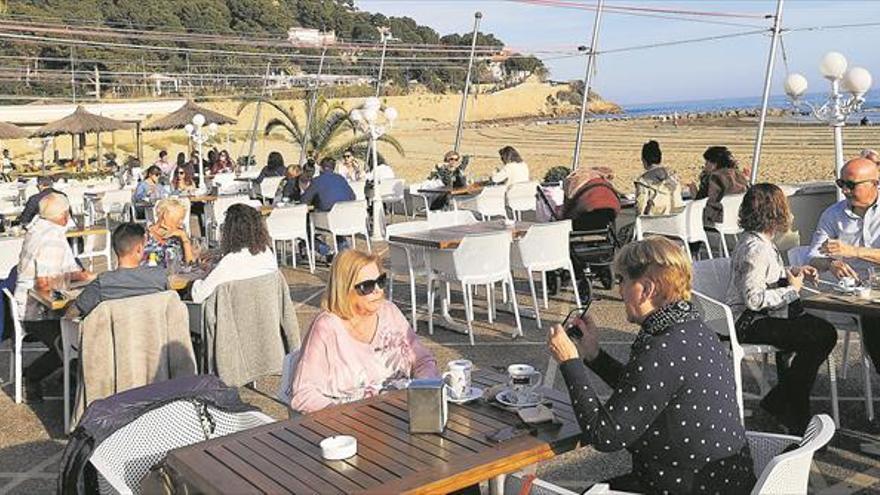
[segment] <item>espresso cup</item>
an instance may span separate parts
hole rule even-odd
[[[513,398],[518,404],[527,402],[533,399],[537,394],[538,389],[542,383],[542,374],[533,367],[525,364],[513,364],[508,367],[509,380],[509,384]]]
[[[447,386],[452,399],[463,399],[469,396],[471,388],[471,372],[473,368],[473,363],[465,359],[451,361],[447,364],[448,370],[443,375],[443,379]]]
[[[841,288],[845,289],[853,289],[856,285],[856,279],[852,277],[841,277],[838,283]]]

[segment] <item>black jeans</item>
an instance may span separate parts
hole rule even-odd
[[[791,319],[763,318],[754,322],[739,335],[741,342],[748,343],[773,345],[784,351],[794,353],[794,358],[788,368],[780,367],[781,373],[777,384],[762,401],[762,405],[784,422],[787,427],[801,433],[810,420],[810,393],[820,367],[836,345],[837,333],[832,324],[813,315],[806,313]]]
[[[61,335],[60,320],[41,320],[39,321],[24,321],[24,329],[26,334],[34,337],[48,347],[47,351],[31,363],[23,372],[27,380],[32,381],[41,381],[56,370],[62,367],[63,363],[59,351],[61,348]]]

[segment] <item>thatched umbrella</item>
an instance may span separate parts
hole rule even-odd
[[[227,116],[200,106],[189,99],[182,107],[172,113],[145,126],[143,130],[152,131],[158,131],[184,128],[187,124],[191,124],[194,116],[200,114],[204,116],[205,120],[205,125],[214,124],[220,125],[237,123],[236,119]]]
[[[4,122],[0,122],[0,140],[18,139],[28,137],[32,134],[28,131],[20,127]]]
[[[83,106],[78,106],[74,113],[54,122],[50,122],[34,131],[33,136],[43,137],[67,134],[80,135],[80,148],[85,147],[85,134],[90,133],[112,132],[112,131],[133,128],[132,124],[102,116],[90,113]],[[98,139],[98,163],[101,164],[101,143]],[[74,145],[74,160],[77,159],[77,149]]]

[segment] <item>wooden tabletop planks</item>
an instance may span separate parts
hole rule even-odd
[[[523,236],[533,224],[532,222],[518,222],[508,225],[502,220],[466,224],[390,236],[389,241],[398,243],[422,246],[437,249],[452,249],[458,246],[465,236],[472,235],[486,234],[506,230],[511,231],[515,240]]]
[[[192,491],[208,493],[421,493],[453,491],[518,469],[576,447],[580,432],[566,394],[546,389],[545,394],[564,424],[558,427],[545,427],[499,444],[492,443],[485,436],[502,428],[522,424],[516,414],[479,401],[464,405],[450,404],[447,428],[442,434],[409,434],[406,391],[392,392],[358,402],[331,407],[313,414],[264,426],[172,451],[167,458],[168,470]],[[341,462],[323,460],[318,444],[323,438],[340,434],[352,435],[358,439],[358,454]],[[504,381],[506,377],[485,371],[474,372],[475,384],[488,387]]]

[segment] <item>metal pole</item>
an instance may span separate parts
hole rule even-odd
[[[254,124],[252,129],[251,138],[249,146],[247,168],[250,166],[250,159],[253,155],[257,131],[263,100],[268,84],[268,79],[270,71],[271,63],[267,63],[266,73],[264,77],[264,85],[262,89],[260,98],[257,104],[257,107],[255,111]]]
[[[314,116],[314,112],[317,101],[317,92],[320,82],[327,49],[325,45],[322,50],[318,71],[315,81],[315,86],[312,93],[309,106],[307,110],[307,116],[306,125],[303,134],[303,141],[301,147],[301,151],[299,160],[299,164],[303,165],[305,161],[306,150],[310,136],[310,128]]]
[[[379,70],[376,85],[376,97],[379,98],[381,91],[382,81],[386,52],[388,39],[390,38],[390,30],[387,28],[379,28],[381,34],[383,46],[381,54]]]
[[[381,197],[378,193],[378,184],[374,177],[373,187],[372,210],[373,217],[372,222],[372,240],[384,240],[383,230],[384,218],[384,208]],[[370,143],[372,162],[374,169],[378,164],[378,155],[376,141],[378,137],[374,128],[375,123],[370,123],[370,130],[371,136]]]
[[[761,110],[753,154],[753,159],[750,177],[750,183],[753,184],[757,181],[757,174],[760,163],[761,152],[770,92],[776,52],[781,30],[781,22],[784,0],[777,0],[777,7],[772,30],[772,37],[765,76]]]
[[[72,99],[74,104],[76,104],[76,89],[75,72],[74,49],[75,48],[71,47],[70,52],[70,71],[71,79],[70,79],[72,91]]]
[[[584,124],[589,101],[589,95],[597,50],[598,37],[602,11],[604,4],[604,0],[598,0],[597,5],[588,57],[586,68],[580,114],[577,131],[575,147],[572,165],[572,170],[576,170],[579,164],[582,142],[582,137]]]
[[[842,108],[843,103],[842,100],[843,97],[840,91],[840,80],[832,80],[830,100],[832,104],[829,122],[833,130],[834,140],[835,166],[835,179],[840,178],[844,164],[843,141],[842,131],[845,124],[846,118]],[[841,189],[837,188],[837,192],[838,200],[842,200],[844,197]]]
[[[464,120],[466,111],[468,94],[469,94],[471,75],[472,71],[480,19],[483,17],[481,12],[474,13],[474,27],[472,37],[472,43],[469,60],[468,68],[463,91],[454,144],[454,151],[458,154],[460,147]]]

